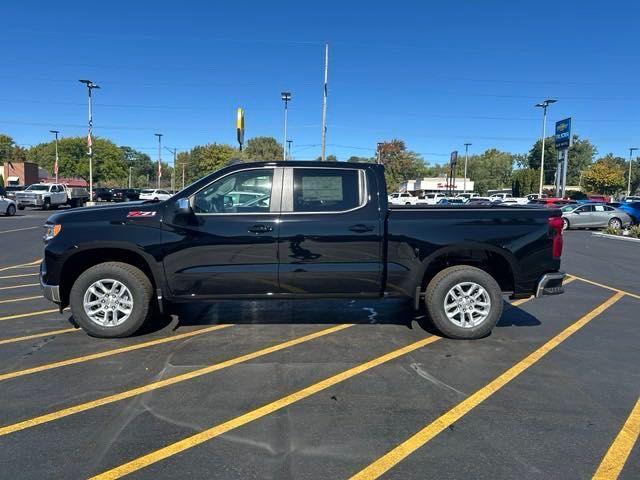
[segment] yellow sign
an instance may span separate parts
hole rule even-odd
[[[237,140],[241,148],[244,142],[244,132],[245,128],[244,117],[244,110],[241,108],[237,108],[237,119],[236,123],[237,135]]]

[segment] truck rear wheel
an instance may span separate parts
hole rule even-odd
[[[140,269],[128,264],[117,262],[106,262],[94,266],[83,272],[77,279],[70,292],[70,306],[75,319],[85,332],[91,336],[103,338],[117,338],[130,336],[140,329],[149,317],[151,310],[152,286],[150,280]]]
[[[474,339],[481,338],[489,334],[499,319],[503,310],[501,289],[493,277],[486,272],[478,268],[465,265],[448,267],[436,274],[427,286],[425,301],[427,311],[432,321],[439,331],[448,337],[458,339]]]

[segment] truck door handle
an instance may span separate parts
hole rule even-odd
[[[252,233],[256,233],[256,234],[269,232],[273,230],[273,228],[269,225],[260,224],[256,224],[249,228],[248,231]]]
[[[374,230],[374,227],[368,225],[359,224],[351,226],[350,225],[349,230],[350,230],[357,233],[362,233],[369,232]]]

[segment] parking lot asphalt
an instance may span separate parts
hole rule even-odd
[[[563,295],[511,303],[491,336],[474,342],[440,339],[409,306],[394,300],[366,301],[275,301],[229,302],[185,307],[180,314],[131,339],[97,340],[70,326],[67,312],[61,314],[40,296],[37,273],[42,250],[42,225],[49,213],[29,210],[14,218],[0,218],[0,460],[3,478],[183,478],[393,478],[404,479],[447,478],[640,478],[640,448],[636,442],[640,428],[640,314],[640,244],[596,237],[586,231],[567,231],[562,269],[572,276]]]

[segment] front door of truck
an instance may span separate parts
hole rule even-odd
[[[369,179],[365,169],[347,168],[319,168],[295,167],[285,169],[283,180],[282,211],[280,221],[279,247],[280,270],[279,281],[282,292],[290,294],[320,294],[375,295],[381,292],[382,266],[382,246],[383,226],[376,202],[370,201],[368,190],[376,192],[373,175]]]
[[[168,214],[163,229],[163,246],[166,252],[164,264],[166,276],[172,295],[196,297],[242,295],[265,295],[278,292],[278,270],[277,245],[282,169],[270,167],[259,167],[232,172],[215,180],[190,198],[193,214],[186,216]]]

